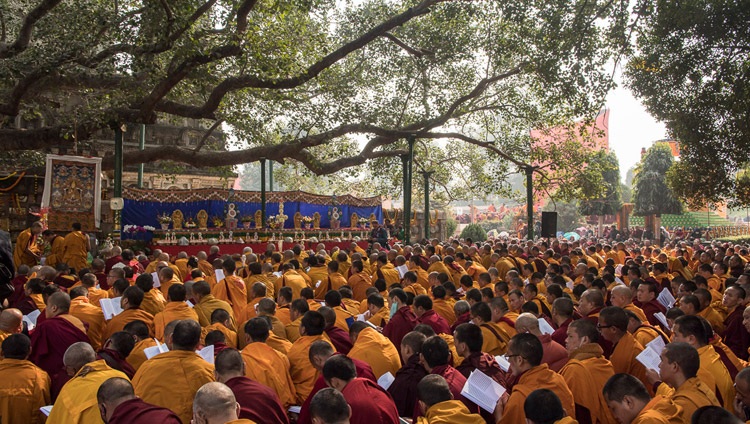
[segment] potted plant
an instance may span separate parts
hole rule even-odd
[[[213,217],[212,220],[212,222],[215,228],[222,228],[224,224],[224,221],[219,217]]]
[[[167,213],[163,213],[157,216],[157,220],[159,221],[162,230],[166,230],[169,228],[169,224],[172,222],[172,218]]]
[[[359,221],[359,225],[362,229],[366,229],[369,221],[369,219],[365,217],[360,217],[358,221]]]
[[[252,225],[254,218],[252,215],[244,215],[241,217],[241,221],[245,229],[250,229]]]
[[[312,225],[313,219],[311,216],[303,216],[302,218],[302,222],[305,228],[306,229],[310,229]]]

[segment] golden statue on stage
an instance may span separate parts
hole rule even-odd
[[[172,215],[173,229],[177,230],[182,229],[184,216],[182,212],[178,209],[172,213]]]
[[[198,228],[202,230],[206,230],[207,228],[208,219],[208,215],[206,211],[202,209],[197,213],[196,218],[198,222]]]
[[[316,229],[320,229],[320,224],[321,216],[319,212],[315,212],[313,216],[313,228]]]
[[[299,230],[301,229],[302,221],[302,216],[300,212],[299,211],[295,213],[293,217],[294,221],[294,226],[295,230]]]

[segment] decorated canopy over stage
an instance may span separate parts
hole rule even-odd
[[[122,226],[152,226],[159,229],[162,224],[170,224],[172,229],[209,228],[231,227],[234,222],[240,228],[244,222],[246,228],[257,228],[260,220],[260,212],[262,208],[260,192],[213,189],[183,190],[161,190],[126,188],[123,192],[124,206],[122,213]],[[383,217],[381,197],[373,197],[362,199],[348,195],[340,196],[321,196],[298,191],[292,192],[266,192],[266,218],[272,225],[289,229],[299,228],[306,224],[314,228],[341,228],[356,227],[361,224],[360,219],[369,220],[373,218],[381,222]],[[304,219],[315,220],[309,222]],[[353,218],[359,222],[352,222]]]

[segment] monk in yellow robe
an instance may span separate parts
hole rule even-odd
[[[492,321],[492,312],[490,308],[486,303],[481,302],[473,305],[470,311],[472,321],[481,328],[483,339],[482,351],[494,356],[505,354],[507,350],[507,344],[510,339],[510,335]]]
[[[313,311],[308,311],[302,318],[300,326],[300,337],[294,342],[291,350],[288,356],[290,364],[290,372],[295,388],[297,398],[297,402],[301,405],[309,395],[318,376],[317,370],[311,365],[308,353],[311,344],[318,340],[324,340],[330,342],[324,334],[325,324],[324,318],[319,312]]]
[[[627,315],[622,308],[612,306],[604,308],[600,311],[598,324],[602,337],[614,345],[612,353],[609,358],[616,373],[627,373],[636,377],[649,389],[649,393],[653,392],[646,375],[646,369],[636,358],[644,349],[627,330],[629,320]]]
[[[103,338],[106,341],[114,332],[123,331],[125,325],[130,322],[136,320],[143,321],[149,328],[149,334],[153,336],[154,332],[153,316],[139,307],[141,303],[144,295],[142,290],[134,285],[126,289],[121,298],[121,306],[124,311],[115,316],[108,322]]]
[[[671,398],[674,403],[682,408],[682,417],[685,422],[689,422],[694,412],[699,408],[705,406],[721,406],[712,389],[699,379],[697,375],[700,365],[700,358],[696,349],[686,343],[670,343],[662,350],[659,374],[662,382],[657,389],[656,394]],[[673,390],[665,390],[667,385]],[[648,372],[656,375],[653,371]]]
[[[332,289],[329,279],[328,269],[324,263],[319,263],[316,256],[310,256],[308,259],[308,263],[310,267],[306,274],[310,277],[312,287],[314,291],[314,299],[322,299],[327,291]]]
[[[431,374],[426,376],[418,383],[417,387],[420,403],[417,403],[423,415],[417,418],[416,424],[482,424],[486,422],[479,414],[471,413],[461,400],[454,400],[449,386],[445,379],[440,374]]]
[[[658,395],[652,399],[643,384],[635,376],[620,373],[615,375],[608,380],[603,390],[605,397],[614,417],[621,423],[641,424],[656,423],[681,424],[686,422],[682,419],[682,408],[674,403],[671,399]]]
[[[154,337],[160,341],[164,342],[164,328],[168,323],[176,320],[191,319],[199,322],[199,318],[194,309],[185,302],[186,298],[186,290],[184,286],[180,284],[171,286],[168,293],[169,302],[165,306],[164,310],[158,313],[154,317]]]
[[[568,326],[566,343],[569,359],[560,371],[572,393],[576,404],[575,415],[579,422],[586,422],[608,424],[615,424],[615,420],[610,411],[604,398],[602,390],[606,382],[615,373],[610,361],[604,358],[601,346],[597,343],[599,334],[595,324],[588,320],[578,320],[573,322]]]
[[[175,284],[182,284],[178,276],[175,271],[168,267],[162,266],[158,273],[158,276],[160,281],[160,285],[159,289],[164,297],[168,296],[168,292],[170,287]],[[144,275],[150,275],[149,273]]]
[[[297,404],[297,398],[295,386],[290,373],[290,361],[288,357],[265,343],[270,335],[270,327],[265,319],[259,317],[249,320],[245,327],[247,346],[241,351],[245,367],[245,375],[251,379],[267,386],[276,392],[284,408]],[[313,367],[308,364],[309,369]]]
[[[217,309],[223,309],[230,313],[232,327],[236,328],[237,323],[231,305],[224,301],[216,298],[211,294],[209,284],[205,281],[203,281],[194,283],[192,291],[194,299],[198,302],[193,309],[198,316],[198,320],[201,326],[207,326],[211,324],[210,319],[212,313]]]
[[[350,269],[352,273],[348,280],[348,284],[352,289],[354,299],[361,302],[366,299],[366,290],[372,286],[372,279],[370,275],[363,271],[364,265],[361,261],[354,261]]]
[[[100,307],[100,300],[109,297],[107,291],[96,287],[98,280],[95,274],[87,273],[81,279],[81,285],[87,289],[88,294],[87,296],[91,304],[95,306]]]
[[[387,286],[400,282],[401,278],[398,270],[396,270],[393,264],[389,263],[386,255],[380,254],[377,259],[377,266],[374,274],[374,278],[378,279],[382,278],[386,283]]]
[[[360,321],[353,323],[349,331],[353,346],[348,355],[350,358],[362,360],[370,365],[376,378],[380,378],[384,374],[388,372],[395,376],[396,372],[401,368],[401,362],[399,354],[392,342],[386,337],[365,323]]]
[[[202,328],[201,335],[201,344],[205,344],[205,338],[208,333],[212,331],[217,330],[224,334],[226,345],[231,348],[237,349],[237,333],[229,328],[227,327],[231,325],[229,312],[222,309],[217,309],[212,313],[211,320],[211,325]]]
[[[132,321],[125,326],[124,331],[128,332],[133,337],[136,342],[134,347],[126,359],[136,372],[147,359],[144,350],[157,345],[158,341],[149,336],[148,327],[141,321]]]
[[[627,286],[623,285],[618,285],[611,290],[610,299],[612,306],[617,306],[624,309],[624,310],[633,312],[643,322],[649,322],[643,310],[632,303],[632,298],[633,298],[631,289]]]
[[[255,283],[263,283],[266,287],[266,297],[273,299],[275,299],[275,287],[274,282],[275,278],[272,278],[262,272],[262,265],[257,262],[251,262],[247,267],[249,275],[244,278],[246,288],[252,288]],[[252,296],[252,291],[248,289],[248,297]],[[248,302],[250,302],[251,298],[247,298]]]
[[[144,293],[144,297],[140,308],[154,316],[165,309],[165,298],[159,289],[155,288],[153,278],[150,274],[141,274],[136,279],[135,285],[139,287]]]
[[[179,416],[183,423],[190,422],[193,414],[192,403],[198,389],[206,383],[214,381],[214,366],[200,357],[195,351],[200,341],[201,327],[196,321],[184,320],[177,323],[172,334],[172,350],[158,355],[145,362],[138,370],[133,379],[134,393],[145,402],[170,409]]]
[[[63,262],[77,271],[87,267],[87,259],[90,248],[90,241],[88,236],[81,232],[81,223],[73,223],[72,226],[73,231],[72,231],[65,236],[63,241],[64,247]]]
[[[301,291],[309,286],[304,278],[294,267],[294,265],[287,263],[282,266],[282,276],[275,281],[275,292],[277,292],[283,287],[290,287],[292,290],[292,299],[298,299],[301,295]]]
[[[21,333],[23,329],[23,314],[19,309],[11,308],[0,311],[0,343],[13,334]]]
[[[0,381],[0,416],[3,423],[19,423],[43,424],[47,418],[39,411],[39,408],[50,404],[50,378],[46,372],[27,360],[30,352],[30,341],[27,335],[21,334],[12,334],[2,342],[3,359],[0,360],[0,373],[3,377]]]
[[[498,405],[495,411],[495,419],[498,424],[515,424],[525,422],[524,402],[531,392],[538,389],[548,389],[555,393],[560,400],[565,411],[575,411],[573,396],[563,377],[550,369],[546,364],[540,364],[543,356],[543,349],[542,344],[538,337],[529,333],[521,333],[512,338],[508,346],[508,359],[510,363],[510,373],[519,380],[513,387],[505,405]]]
[[[37,239],[42,230],[42,223],[38,221],[32,224],[30,228],[22,231],[17,238],[14,247],[13,259],[16,270],[21,265],[25,265],[32,267],[38,264],[41,251],[37,244]]]
[[[45,265],[54,267],[58,264],[63,262],[64,248],[64,239],[50,230],[44,230],[42,233],[42,237],[50,247],[49,252],[46,256]]]
[[[91,346],[84,342],[72,344],[66,351],[63,360],[67,371],[72,378],[64,385],[55,402],[47,422],[65,424],[92,423],[101,422],[101,415],[98,406],[96,395],[100,385],[105,381],[111,378],[116,377],[127,379],[125,374],[108,366],[104,360],[96,360],[96,354]]]
[[[71,300],[69,314],[79,319],[83,322],[87,324],[87,335],[93,348],[98,351],[102,346],[106,339],[103,338],[107,324],[102,309],[91,304],[85,293],[85,287],[77,287],[70,290]]]

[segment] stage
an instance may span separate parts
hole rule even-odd
[[[276,250],[279,251],[279,241],[275,242],[261,242],[239,243],[224,243],[216,244],[220,250],[220,254],[230,254],[241,253],[244,248],[248,247],[252,248],[254,253],[264,253],[268,244],[272,243],[276,246]],[[199,251],[203,251],[208,254],[212,245],[208,244],[193,244],[184,246],[174,245],[152,244],[151,249],[159,249],[163,252],[167,253],[172,257],[183,251],[192,256],[196,255]],[[335,246],[342,250],[349,251],[351,247],[352,241],[345,241],[337,242],[333,241],[311,242],[304,242],[305,248],[314,250],[319,243],[323,243],[328,252]],[[297,243],[282,242],[282,251],[290,249]],[[360,241],[356,244],[363,249],[368,249],[368,241]]]

